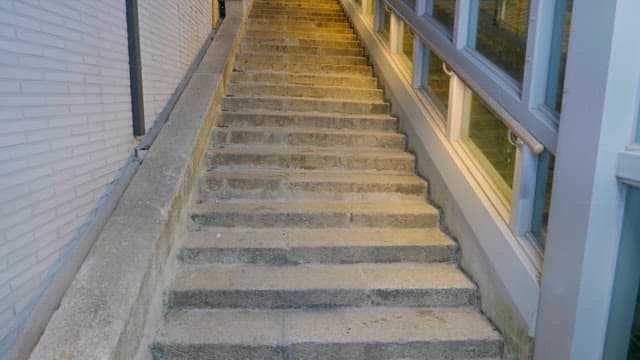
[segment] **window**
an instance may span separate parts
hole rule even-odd
[[[478,96],[467,88],[467,103],[464,113],[462,138],[479,165],[506,204],[511,204],[511,199],[516,152],[516,148],[509,142],[509,129],[489,108]]]
[[[427,10],[426,8],[427,15],[431,16],[447,29],[449,33],[452,33],[453,31],[455,19],[455,0],[427,0]]]
[[[445,120],[448,111],[449,91],[449,85],[450,79],[449,75],[445,73],[443,66],[443,61],[436,55],[425,45],[423,44],[424,51],[423,58],[423,71],[421,84],[421,88],[425,90],[430,97],[443,114]]]
[[[405,0],[414,10],[416,7],[416,0]]]
[[[388,41],[390,37],[391,21],[391,11],[388,5],[384,4],[383,7],[382,21],[379,32],[380,32]]]
[[[546,106],[555,111],[560,112],[563,94],[564,78],[568,45],[568,41],[571,19],[572,4],[573,0],[556,0],[551,45],[551,54],[550,54],[546,96],[545,101]]]
[[[414,41],[415,37],[414,33],[408,25],[403,23],[402,39],[401,46],[401,51],[404,56],[409,62],[412,66],[414,59]]]
[[[475,49],[486,58],[496,65],[520,84],[523,78],[528,29],[529,11],[529,0],[471,0],[471,20],[468,46]]]

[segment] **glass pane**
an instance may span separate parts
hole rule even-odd
[[[523,77],[529,14],[529,0],[472,0],[472,10],[469,45],[495,64],[518,82],[521,82]]]
[[[404,0],[412,7],[413,7],[414,10],[416,7],[416,0]]]
[[[445,120],[447,114],[449,95],[449,85],[450,77],[443,71],[443,62],[439,57],[429,50],[428,46],[424,46],[425,52],[423,59],[424,59],[424,65],[425,73],[423,77],[423,87],[435,102],[445,116]]]
[[[550,152],[546,151],[539,156],[536,184],[536,187],[532,225],[531,231],[535,239],[541,250],[544,250],[546,242],[547,228],[549,216],[551,194],[553,179],[555,162],[555,158]]]
[[[380,32],[385,38],[389,39],[390,34],[391,18],[391,11],[389,7],[385,4],[384,3],[383,16],[383,21],[382,26],[380,30]]]
[[[563,93],[564,79],[570,27],[571,23],[572,0],[556,0],[556,9],[555,11],[551,47],[551,52],[547,85],[547,92],[545,102],[548,107],[560,113]]]
[[[465,117],[466,122],[463,137],[476,159],[507,204],[511,202],[511,197],[516,153],[516,149],[508,140],[508,129],[504,124],[476,94],[472,94],[470,103],[467,107]]]
[[[455,15],[455,0],[432,0],[432,9],[428,9],[427,12],[430,15],[440,23],[452,33],[453,31]],[[429,4],[429,0],[427,0],[427,4]]]
[[[415,36],[413,32],[407,24],[403,24],[403,28],[402,47],[402,52],[409,61],[413,64],[413,60],[414,56],[413,57],[414,47],[414,36]]]

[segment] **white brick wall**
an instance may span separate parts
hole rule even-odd
[[[129,156],[133,145],[130,100],[125,0],[0,0],[0,354],[12,330],[26,314],[25,306],[36,301],[35,294],[46,285],[53,265],[58,261],[65,246],[85,228],[97,203]],[[211,0],[139,0],[140,27],[146,123],[149,127],[163,108],[210,32],[211,16]]]
[[[146,126],[150,128],[151,122],[163,109],[167,101],[173,93],[205,41],[211,30],[211,0],[139,0],[139,8],[143,86]]]

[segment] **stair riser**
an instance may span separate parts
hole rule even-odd
[[[279,53],[273,53],[269,54],[261,53],[252,53],[244,52],[239,55],[235,62],[236,68],[255,67],[261,67],[265,65],[273,66],[275,64],[292,64],[301,65],[305,64],[322,65],[367,65],[367,60],[363,57],[326,56],[310,55],[288,55],[284,56]]]
[[[387,114],[389,109],[388,104],[383,103],[350,102],[328,101],[319,101],[303,99],[251,98],[240,98],[226,97],[223,101],[222,111],[241,111],[250,109],[257,110],[287,111],[306,112],[324,112],[348,114]]]
[[[416,213],[400,214],[369,213],[321,212],[310,213],[302,212],[291,212],[287,213],[279,212],[258,213],[236,212],[210,212],[212,213],[191,214],[191,222],[195,230],[208,227],[237,227],[260,228],[307,228],[311,229],[334,228],[424,228],[438,226],[438,216],[432,213],[414,214]]]
[[[405,144],[404,137],[391,133],[387,135],[330,133],[323,133],[319,131],[315,133],[309,132],[279,132],[260,131],[237,129],[217,128],[213,130],[212,143],[213,147],[220,147],[234,145],[272,145],[293,146],[334,147],[347,147],[370,148],[403,150]]]
[[[325,34],[350,35],[354,35],[353,29],[344,26],[338,27],[319,27],[301,24],[259,24],[249,23],[247,27],[247,31],[258,31],[291,32],[298,32],[305,33],[320,32]]]
[[[322,87],[318,85],[306,86],[298,86],[276,85],[260,83],[233,83],[228,85],[227,89],[227,93],[234,96],[274,96],[297,97],[315,98],[324,99],[335,99],[369,101],[383,102],[383,91],[379,89],[346,88],[332,87]]]
[[[340,24],[349,24],[348,20],[345,20],[344,16],[310,16],[306,15],[284,14],[271,13],[269,14],[253,14],[249,16],[249,21],[257,20],[261,21],[270,20],[281,22],[323,22],[321,23],[334,22]]]
[[[257,11],[262,10],[267,10],[298,11],[321,11],[342,12],[342,9],[340,5],[336,3],[324,3],[310,2],[304,3],[300,2],[292,3],[254,3],[253,9]]]
[[[269,15],[286,16],[290,15],[315,17],[321,19],[325,17],[331,17],[340,18],[344,20],[344,14],[341,10],[331,9],[291,9],[283,8],[277,9],[266,7],[255,7],[252,12],[257,14],[264,15]]]
[[[204,290],[171,291],[169,295],[170,307],[178,309],[236,308],[259,309],[323,308],[377,306],[430,307],[475,306],[477,297],[476,291],[471,289],[337,289],[263,290]]]
[[[392,198],[424,198],[426,191],[426,187],[423,183],[409,184],[377,183],[322,182],[268,179],[234,178],[223,178],[223,173],[205,180],[200,192],[200,200],[229,199],[298,199],[302,198],[327,199],[378,200],[383,201]]]
[[[406,360],[435,359],[467,360],[471,359],[488,360],[497,360],[501,359],[502,345],[501,341],[490,341],[469,340],[465,341],[442,341],[398,343],[359,343],[355,344],[327,343],[311,343],[283,345],[264,346],[204,344],[194,346],[154,344],[154,360],[209,360],[214,359],[237,360],[257,359],[266,360],[324,359],[375,360],[402,359]]]
[[[300,39],[315,40],[344,41],[356,41],[357,39],[356,34],[335,34],[320,32],[313,32],[311,31],[307,32],[285,31],[268,31],[248,30],[246,33],[247,38],[259,39],[264,38]]]
[[[259,53],[277,53],[291,55],[297,54],[331,56],[364,56],[364,51],[357,48],[348,49],[350,48],[338,48],[316,47],[289,46],[285,45],[265,45],[257,43],[244,43],[240,47],[241,51],[249,51]]]
[[[234,64],[234,71],[274,71],[294,73],[304,73],[323,74],[357,76],[372,76],[372,70],[369,66],[361,65],[305,64],[307,63],[260,63],[252,62],[244,63],[237,61]]]
[[[223,264],[240,264],[271,265],[278,266],[308,264],[312,263],[319,264],[346,264],[369,263],[394,263],[405,262],[428,263],[453,262],[456,258],[456,250],[454,246],[406,246],[364,247],[328,247],[294,248],[289,249],[277,248],[219,248],[181,249],[180,258],[183,262],[191,264],[216,263]]]
[[[245,44],[274,45],[310,46],[334,48],[357,49],[362,49],[360,46],[358,41],[341,41],[305,39],[275,37],[274,37],[267,37],[263,38],[245,38],[242,43]]]
[[[371,130],[392,131],[397,128],[397,121],[394,119],[354,118],[325,117],[319,116],[276,115],[262,114],[247,114],[224,112],[218,116],[218,125],[223,126],[250,127],[289,127],[312,128],[340,129],[357,130]]]
[[[244,82],[263,83],[268,83],[274,86],[283,85],[314,86],[324,86],[345,87],[362,89],[377,90],[377,79],[370,77],[352,77],[320,75],[290,74],[262,72],[233,72],[231,79],[231,84]]]
[[[310,19],[307,21],[285,20],[279,19],[268,19],[250,18],[247,23],[252,25],[283,26],[305,26],[315,28],[319,30],[326,28],[352,29],[349,22],[345,21],[341,22],[331,21],[315,21]]]
[[[364,170],[375,171],[382,171],[392,173],[404,173],[408,174],[414,172],[414,160],[408,157],[398,158],[386,158],[359,156],[348,156],[342,157],[337,155],[323,154],[296,155],[284,154],[227,153],[207,153],[208,171],[231,169],[235,168],[260,169],[269,168],[299,170],[331,170],[354,171]]]

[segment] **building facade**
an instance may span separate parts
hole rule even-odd
[[[121,178],[138,142],[133,134],[126,4],[124,0],[102,2],[88,1],[9,1],[0,2],[0,242],[0,354],[8,351],[45,290],[72,250],[84,238],[112,192],[115,180]],[[145,127],[150,129],[158,119],[164,119],[188,70],[211,35],[212,27],[212,2],[208,0],[152,1],[138,1],[140,47]]]

